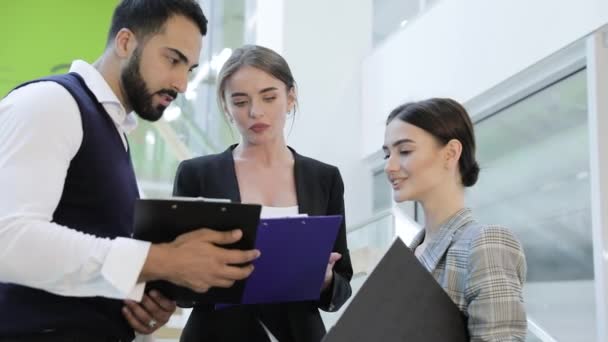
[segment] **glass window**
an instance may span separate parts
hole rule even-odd
[[[374,45],[377,45],[390,35],[406,25],[416,17],[427,10],[433,4],[439,0],[373,0],[373,35],[372,40]]]
[[[392,202],[392,191],[390,185],[384,172],[381,168],[380,170],[374,171],[373,176],[373,205],[372,205],[374,213],[391,208]]]
[[[595,341],[595,307],[589,171],[586,71],[581,70],[545,88],[477,123],[475,127],[478,147],[477,156],[481,169],[479,183],[467,193],[467,201],[481,222],[503,225],[512,229],[522,242],[526,253],[528,269],[525,297],[529,318],[541,329],[557,340],[570,341]]]
[[[177,167],[179,162],[167,141],[163,138],[153,124],[140,119],[138,123],[138,128],[129,134],[129,146],[131,150],[131,156],[139,187],[142,197],[149,198],[160,198],[170,196],[172,192],[173,181]]]

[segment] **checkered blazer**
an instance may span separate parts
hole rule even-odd
[[[482,225],[474,220],[470,209],[464,208],[442,225],[436,238],[428,244],[418,259],[425,266],[468,319],[468,328],[471,341],[525,341],[527,324],[522,291],[526,273],[526,262],[521,244],[508,229],[497,226]],[[414,239],[409,248],[415,249],[424,239],[424,229]]]

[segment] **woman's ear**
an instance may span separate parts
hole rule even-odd
[[[290,113],[294,110],[296,103],[297,96],[296,94],[295,87],[292,86],[287,95],[287,105],[288,111],[286,112]]]
[[[226,115],[225,113],[227,119],[231,125],[232,124],[234,123],[234,118],[229,112],[225,111]]]
[[[226,118],[230,123],[234,123],[234,119],[233,117],[228,110],[226,102],[222,99],[220,102],[221,108],[226,117]]]
[[[446,168],[451,168],[458,167],[459,162],[462,152],[462,145],[460,141],[456,139],[451,139],[444,147],[445,154],[444,155]]]

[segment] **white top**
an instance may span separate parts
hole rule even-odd
[[[288,217],[299,216],[302,215],[298,213],[298,206],[284,207],[278,207],[262,206],[260,217],[263,218],[273,218]]]
[[[274,218],[287,217],[300,216],[298,206],[286,207],[278,207],[262,206],[260,217],[263,218]],[[271,342],[279,342],[277,338],[270,332],[268,328],[264,325],[261,320],[260,323],[267,334]]]
[[[145,284],[135,285],[146,258],[151,243],[125,238],[108,239],[93,236],[50,222],[60,199],[70,162],[80,148],[83,136],[80,114],[76,102],[66,89],[54,82],[39,82],[17,89],[0,101],[0,281],[15,283],[61,295],[72,296],[101,296],[111,298],[141,300]],[[118,99],[102,76],[95,68],[83,61],[75,61],[69,70],[79,74],[107,111],[121,134],[131,132],[137,124],[134,114],[127,114]]]

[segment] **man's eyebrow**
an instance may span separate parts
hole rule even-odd
[[[187,65],[189,64],[189,60],[182,52],[177,49],[168,47],[167,49],[176,54],[181,61],[185,64]],[[197,67],[198,67],[198,63],[191,66],[190,69],[191,70]]]

